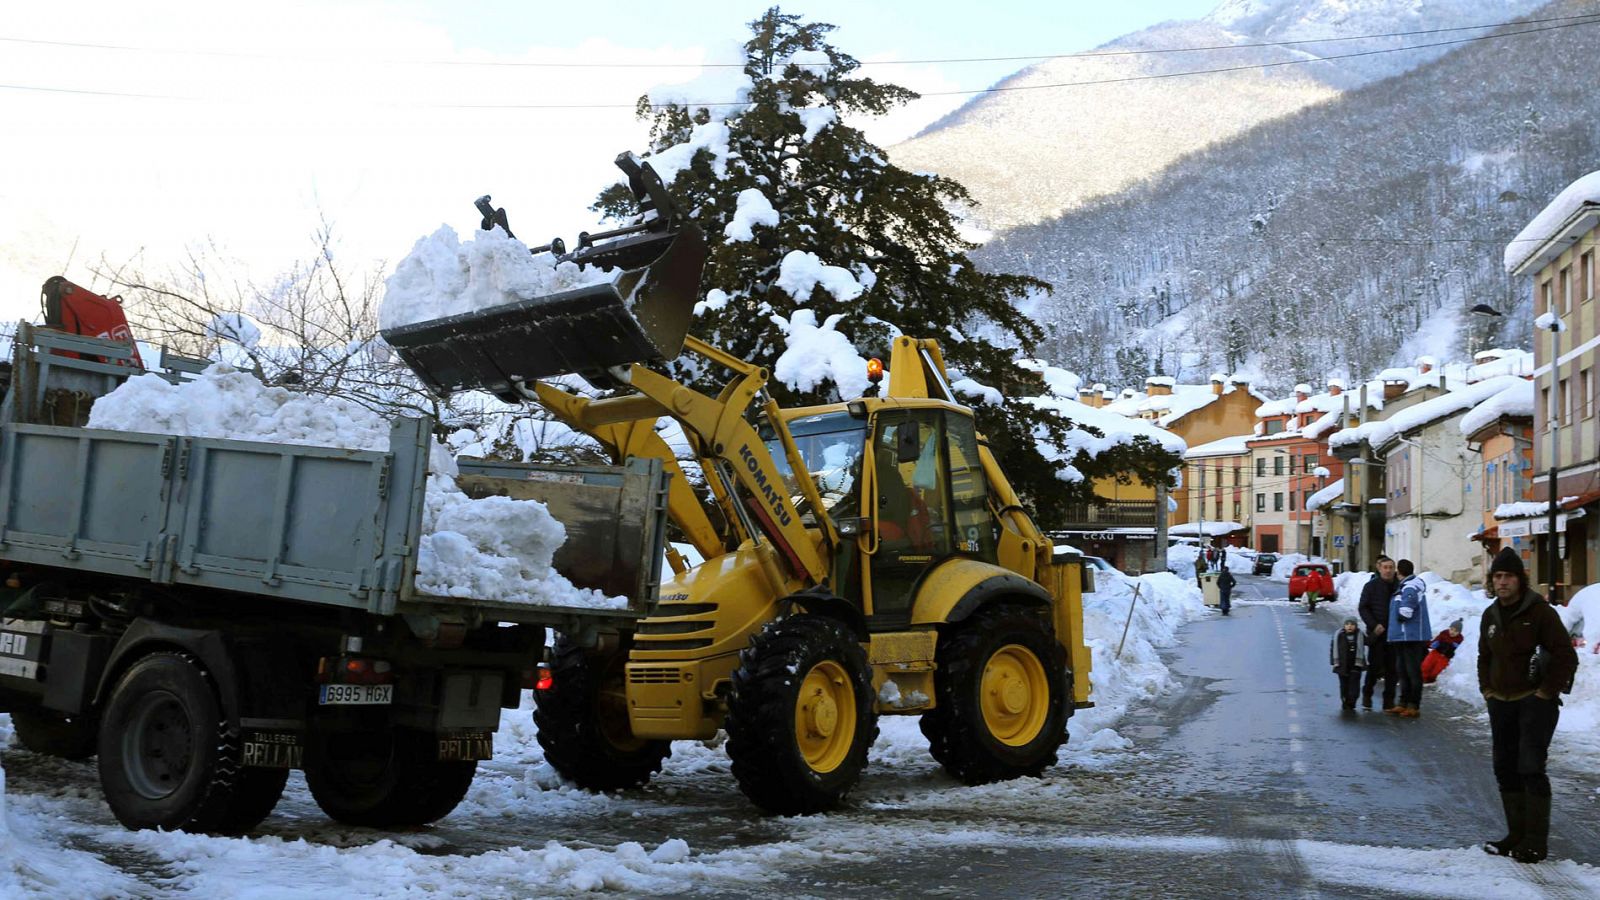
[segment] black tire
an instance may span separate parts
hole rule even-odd
[[[1056,761],[1058,751],[1066,738],[1067,709],[1065,655],[1039,614],[1019,607],[1001,605],[982,610],[962,622],[945,626],[936,651],[936,707],[923,715],[919,726],[929,740],[932,756],[950,773],[965,784],[980,784],[1026,776],[1037,776]],[[1014,669],[1028,671],[1044,685],[1045,701],[1041,706],[1035,684],[1011,701],[1018,709],[993,711],[993,724],[984,712],[984,679],[992,667],[991,690],[1003,690],[1014,680],[1003,677]],[[1009,734],[996,734],[996,728],[1005,728]]]
[[[865,653],[850,629],[836,620],[810,614],[787,617],[767,625],[740,654],[740,664],[733,675],[726,722],[727,750],[735,777],[746,796],[765,812],[783,815],[808,815],[836,808],[858,782],[878,733],[870,669]],[[809,715],[817,725],[802,735],[799,721]],[[823,704],[816,703],[819,691],[829,694]],[[847,721],[852,731],[841,731]]]
[[[551,665],[552,687],[534,692],[537,737],[547,760],[564,778],[589,791],[607,792],[637,788],[647,784],[671,754],[670,741],[634,738],[631,733],[625,694],[626,643],[613,653],[602,655],[588,652],[563,636],[556,639]]]
[[[140,658],[120,678],[103,713],[98,745],[100,778],[107,801],[119,821],[127,827],[230,834],[252,826],[263,816],[241,815],[241,805],[258,778],[242,766],[240,737],[225,721],[212,680],[193,657],[181,652],[163,651]],[[249,808],[252,815],[263,805],[258,797]]]
[[[283,768],[245,767],[241,773],[239,781],[235,788],[235,797],[221,828],[224,833],[239,834],[252,830],[271,814],[283,794],[290,770]]]
[[[306,782],[315,801],[327,816],[345,824],[375,827],[398,827],[428,824],[451,813],[464,797],[475,775],[478,761],[441,761],[437,759],[437,738],[433,734],[401,728],[378,728],[360,731],[315,733],[305,767]]]
[[[32,752],[70,760],[85,760],[94,756],[98,750],[98,717],[92,713],[70,716],[40,710],[12,711],[11,716],[17,738],[25,748]]]

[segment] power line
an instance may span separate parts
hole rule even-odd
[[[1319,57],[1167,73],[1155,73],[1123,77],[1030,85],[996,86],[982,89],[922,92],[919,97],[974,96],[1008,92],[1128,83],[1291,66],[1464,44],[1589,25],[1600,24],[1600,12],[1577,21],[1471,37]],[[637,102],[622,103],[457,104],[453,103],[390,104],[413,108],[475,110],[564,110],[637,109]],[[26,91],[139,99],[227,102],[228,98],[141,93],[14,84],[0,84],[0,90]],[[748,105],[746,100],[650,103],[645,106],[650,109],[731,107]]]
[[[1153,48],[976,57],[937,57],[896,60],[856,61],[859,66],[879,66],[1038,61],[1064,59],[1136,56],[1295,46],[1406,37],[1589,19],[1600,15],[1595,13],[1523,19],[1481,24],[1317,38],[1164,48]],[[673,68],[745,68],[750,62],[669,63],[608,61],[590,62],[389,58],[377,62],[402,65],[506,68],[652,69]],[[232,58],[343,62],[341,57],[312,54],[286,54],[177,47],[154,47],[146,45],[58,40],[0,36],[0,42],[65,48]],[[803,67],[825,67],[832,63],[795,63]]]

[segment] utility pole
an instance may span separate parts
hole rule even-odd
[[[1196,460],[1199,469],[1198,498],[1197,535],[1200,539],[1200,549],[1201,559],[1204,560],[1205,552],[1209,543],[1204,530],[1204,515],[1206,499],[1205,493],[1206,483],[1205,475],[1206,471],[1205,460]]]

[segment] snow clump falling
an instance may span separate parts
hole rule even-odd
[[[446,448],[435,443],[431,452],[415,585],[424,594],[535,604],[622,609],[627,601],[576,587],[549,567],[553,556],[565,540],[565,530],[541,502],[494,497],[471,500],[455,485],[456,463]],[[94,403],[88,425],[94,428],[385,452],[389,449],[389,422],[355,403],[337,398],[311,396],[267,386],[249,374],[214,364],[194,380],[176,386],[153,374],[134,377]]]
[[[796,392],[808,392],[832,381],[843,400],[855,399],[863,395],[868,388],[867,364],[845,335],[835,330],[843,316],[839,314],[830,315],[819,328],[815,312],[809,309],[797,309],[788,320],[776,314],[770,318],[785,334],[786,349],[775,363],[773,375]]]
[[[560,262],[551,253],[531,254],[527,246],[498,227],[475,233],[475,238],[462,243],[453,229],[446,225],[426,237],[419,239],[388,279],[379,317],[382,330],[480,310],[613,280],[621,272]]]

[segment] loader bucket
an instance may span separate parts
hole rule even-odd
[[[560,375],[579,374],[602,388],[617,384],[607,370],[611,367],[676,358],[682,350],[692,317],[707,250],[699,229],[687,223],[673,234],[645,236],[587,252],[581,249],[567,257],[576,262],[617,260],[625,271],[614,281],[383,331],[383,336],[432,392],[442,397],[461,390],[483,389],[510,403],[525,399],[515,385]]]

